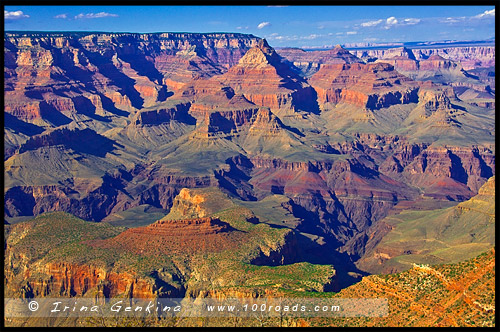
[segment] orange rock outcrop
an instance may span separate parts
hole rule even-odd
[[[159,253],[167,255],[187,255],[206,251],[215,252],[237,247],[237,242],[243,238],[243,234],[234,230],[230,225],[216,218],[210,217],[197,218],[177,220],[160,220],[150,225],[143,227],[133,228],[125,231],[114,238],[105,240],[96,240],[89,242],[90,245],[101,248],[117,248],[137,254],[149,256],[154,256]]]

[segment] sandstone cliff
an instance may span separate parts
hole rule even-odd
[[[227,85],[232,86],[236,93],[240,93],[244,95],[246,99],[259,106],[264,106],[274,109],[297,109],[307,107],[311,108],[311,101],[314,97],[312,88],[307,84],[305,80],[295,73],[285,64],[275,50],[269,46],[264,39],[251,49],[240,59],[239,63],[231,68],[228,72],[217,79]]]

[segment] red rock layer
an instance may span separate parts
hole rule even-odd
[[[397,73],[392,65],[381,63],[375,64],[351,64],[325,65],[315,74],[311,77],[310,82],[318,94],[318,101],[322,106],[326,103],[347,103],[371,109],[377,109],[390,106],[396,104],[405,104],[417,101],[417,94],[418,88],[417,84],[406,77]]]

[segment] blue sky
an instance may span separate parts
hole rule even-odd
[[[495,6],[490,6],[4,6],[5,30],[79,31],[146,32],[236,32],[247,33],[266,38],[273,47],[291,46],[296,47],[327,47],[338,44],[372,42],[370,43],[422,41],[457,40],[481,40],[494,37],[495,19]]]

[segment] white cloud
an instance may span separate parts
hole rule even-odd
[[[241,30],[247,30],[250,28],[247,26],[243,27],[239,26],[240,27],[236,27],[236,29]]]
[[[59,19],[66,19],[68,18],[67,14],[60,14],[55,16],[54,17],[54,18]]]
[[[382,19],[372,21],[368,21],[360,24],[361,27],[375,27],[379,26],[382,28],[387,30],[393,27],[409,25],[415,25],[420,23],[422,19],[414,18],[405,18],[397,19],[396,17],[392,16],[385,19],[386,20]]]
[[[361,24],[362,27],[370,27],[375,26],[383,22],[383,21],[381,18],[380,20],[372,21],[370,21],[362,23]]]
[[[96,18],[113,17],[118,17],[118,15],[116,14],[108,13],[104,12],[100,12],[98,13],[89,13],[85,14],[81,13],[75,16],[74,18],[77,19],[92,19]]]
[[[260,29],[264,28],[265,27],[269,26],[272,24],[269,22],[260,22],[262,23],[258,24],[257,28]]]
[[[442,23],[446,23],[450,24],[462,22],[466,20],[466,17],[464,16],[460,17],[448,17],[444,19],[439,19],[439,22]]]
[[[318,38],[322,36],[323,35],[311,34],[307,36],[304,36],[300,37],[300,39],[313,40]]]
[[[13,11],[11,12],[4,10],[4,17],[6,20],[11,19],[16,19],[29,18],[30,16],[26,14],[23,13],[23,11]]]
[[[357,34],[357,31],[347,31],[346,34],[349,35],[353,35]]]
[[[289,41],[310,40],[314,40],[319,38],[326,37],[326,35],[322,34],[312,34],[305,36],[299,36],[295,35],[291,36],[285,36],[273,33],[265,38],[269,40]]]
[[[476,19],[482,19],[495,18],[495,9],[490,9],[492,10],[487,10],[480,14],[474,16],[470,16],[466,17],[466,16],[438,18],[437,19],[439,23],[443,23],[452,25],[455,24],[460,24],[469,23],[475,20]]]
[[[475,16],[473,17],[478,18],[484,18],[495,17],[495,9],[491,9],[493,10],[487,10],[482,13]]]
[[[420,19],[412,18],[407,18],[405,19],[404,19],[402,23],[406,25],[414,25],[420,23],[421,21]]]
[[[386,19],[386,24],[389,25],[394,25],[398,23],[398,20],[394,17],[390,17]]]

